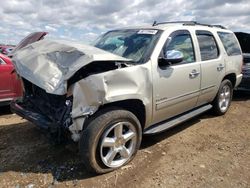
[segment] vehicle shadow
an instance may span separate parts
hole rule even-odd
[[[10,106],[8,105],[4,106],[0,106],[0,115],[7,115],[12,114],[11,109],[10,111]]]
[[[31,173],[37,173],[50,174],[53,176],[52,185],[57,182],[72,180],[87,179],[96,175],[91,174],[86,171],[78,153],[76,144],[56,145],[49,141],[48,137],[40,132],[35,126],[28,122],[16,124],[8,125],[0,125],[0,172],[10,172],[8,171],[20,172],[20,174]]]
[[[234,101],[245,101],[250,100],[250,91],[236,91],[238,90],[234,91],[233,100]]]
[[[170,137],[175,135],[181,132],[195,124],[199,123],[201,120],[202,119],[206,119],[215,117],[209,112],[204,113],[204,114],[191,119],[191,120],[188,121],[180,124],[170,129],[157,134],[151,135],[143,136],[141,147],[141,149],[144,149],[152,146],[162,141],[163,140],[170,138]]]

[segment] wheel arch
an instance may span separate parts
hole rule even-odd
[[[144,129],[146,121],[146,109],[144,103],[139,99],[129,99],[125,100],[117,101],[105,104],[99,107],[98,111],[102,111],[108,108],[120,108],[129,111],[135,115],[138,119],[141,125],[142,130]]]
[[[226,79],[229,79],[227,80],[231,81],[232,84],[234,89],[236,82],[236,74],[235,73],[231,73],[229,74],[228,74],[224,77],[222,81]]]

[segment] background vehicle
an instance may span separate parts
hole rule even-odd
[[[8,55],[14,48],[14,46],[1,45],[0,48],[0,53],[5,54],[3,55]]]
[[[241,80],[242,53],[234,33],[221,26],[207,25],[191,22],[167,23],[155,23],[151,26],[146,27],[130,28],[110,31],[100,37],[93,46],[63,41],[43,40],[27,46],[19,50],[14,54],[13,59],[18,73],[22,78],[25,89],[25,94],[22,100],[13,102],[10,106],[14,112],[41,127],[57,139],[64,135],[70,136],[75,142],[79,142],[79,148],[83,161],[88,169],[97,173],[107,173],[124,165],[132,160],[140,146],[142,134],[154,134],[164,131],[206,111],[212,108],[217,115],[222,115],[226,113],[231,103],[233,88],[238,86]]]
[[[243,65],[242,70],[243,76],[242,81],[238,87],[237,86],[237,90],[241,90],[250,91],[250,34],[247,33],[237,32],[235,34],[238,39],[242,49],[243,55]]]
[[[239,90],[250,91],[250,53],[246,54],[247,53],[243,54],[243,61],[242,72],[243,76],[242,80],[240,84],[237,88],[237,90]]]
[[[12,99],[13,100],[14,98],[18,98],[22,96],[21,80],[18,78],[15,72],[14,66],[12,63],[10,58],[2,54],[0,54],[0,106],[4,105],[8,105]]]
[[[29,44],[36,42],[40,40],[44,39],[44,37],[49,33],[47,32],[34,32],[32,33],[31,33],[28,35],[18,43],[18,45],[7,55],[10,57],[12,57],[15,52],[28,45]]]
[[[3,54],[7,55],[15,48],[11,47],[7,47],[9,48],[3,48],[2,51]]]
[[[0,54],[0,105],[8,105],[13,99],[21,97],[23,92],[22,89],[21,85],[21,81],[17,76],[15,72],[15,69],[11,59],[12,55],[16,50],[20,49],[29,44],[37,41],[43,38],[47,33],[48,32],[36,32],[30,34],[26,37],[19,43],[15,49],[14,48],[6,47],[2,47],[2,54]],[[4,55],[2,55],[4,54],[8,55],[8,57]]]

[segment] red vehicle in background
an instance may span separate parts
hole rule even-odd
[[[15,72],[15,68],[13,64],[12,63],[11,58],[15,52],[29,44],[43,39],[46,34],[49,34],[46,32],[35,32],[30,34],[26,37],[9,53],[8,52],[8,57],[0,53],[0,106],[8,105],[14,98],[18,98],[22,96],[23,92],[22,91],[22,85],[21,81],[17,76]]]
[[[0,106],[7,105],[11,102],[10,101],[14,99],[22,96],[22,92],[21,81],[17,76],[15,72],[14,66],[12,63],[10,58],[2,54],[0,54]]]

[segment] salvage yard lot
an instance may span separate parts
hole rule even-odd
[[[177,127],[156,136],[144,137],[141,148],[132,163],[112,173],[97,176],[87,173],[77,154],[77,145],[56,146],[51,144],[45,136],[30,123],[17,116],[10,113],[7,107],[0,107],[0,187],[69,187],[73,186],[86,187],[111,187],[115,186],[120,187],[250,187],[250,93],[237,93],[234,95],[234,99],[230,108],[226,115],[219,117],[215,117],[208,112]]]

